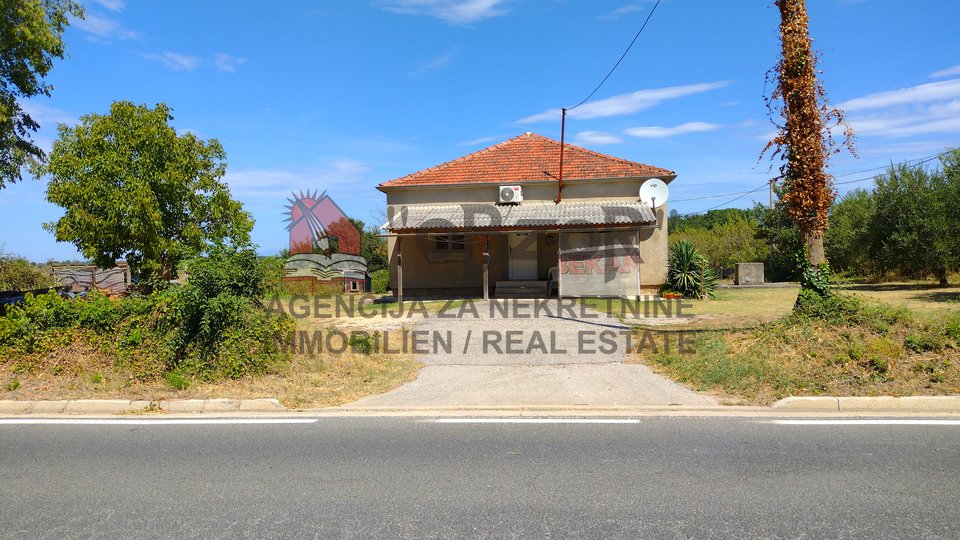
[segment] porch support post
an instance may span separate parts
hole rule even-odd
[[[642,295],[642,288],[641,290],[642,283],[641,274],[643,267],[642,261],[641,246],[641,230],[638,228],[635,235],[636,241],[636,248],[638,260],[637,275],[637,292],[636,299],[639,301]]]
[[[483,262],[483,270],[482,274],[483,284],[483,300],[489,300],[489,262],[490,258],[489,247],[489,236],[484,234],[483,255],[482,254]]]
[[[397,261],[398,283],[398,303],[402,305],[403,299],[403,282],[402,259],[402,236],[397,236]]]
[[[563,282],[562,274],[562,257],[561,253],[562,239],[562,233],[559,229],[557,232],[557,259],[558,263],[557,268],[557,286],[558,302],[562,297],[562,280]]]

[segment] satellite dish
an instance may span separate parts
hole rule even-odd
[[[676,209],[672,209],[670,212],[670,216],[671,218],[675,218],[678,217],[679,214],[677,210]]]
[[[653,178],[646,181],[640,186],[639,195],[640,201],[654,208],[667,202],[669,190],[665,182],[657,178]]]

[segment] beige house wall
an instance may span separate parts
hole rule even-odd
[[[388,236],[387,243],[390,256],[390,286],[397,291],[399,244],[403,255],[403,283],[405,292],[435,294],[444,289],[462,294],[476,294],[482,290],[482,253],[484,233],[467,234],[465,251],[452,253],[435,251],[433,237],[428,235],[403,236],[402,241],[393,235]],[[499,184],[401,187],[381,188],[386,193],[388,217],[399,211],[400,207],[427,204],[491,203],[497,200]],[[665,281],[667,256],[667,205],[657,205],[657,226],[639,228],[641,266],[640,273],[641,286],[645,288],[657,287]],[[621,179],[573,180],[564,182],[563,200],[637,200],[640,186],[648,177]],[[487,236],[490,248],[489,280],[492,292],[495,282],[508,280],[508,240],[506,234],[492,233]],[[538,279],[545,280],[550,267],[557,265],[556,233],[548,231],[538,232]],[[557,183],[522,183],[524,201],[554,201],[557,194]],[[661,178],[668,182],[674,178]]]

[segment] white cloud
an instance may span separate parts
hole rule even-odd
[[[237,57],[226,53],[219,53],[208,59],[198,56],[168,51],[161,53],[152,53],[143,55],[144,58],[160,63],[172,70],[177,71],[192,71],[204,66],[211,66],[219,72],[228,73],[236,72],[239,66],[247,62],[246,58]]]
[[[877,93],[850,100],[839,105],[841,109],[855,112],[848,117],[848,121],[858,136],[876,136],[888,138],[903,138],[923,135],[960,133],[960,79],[954,79]]]
[[[119,39],[124,40],[133,39],[140,36],[137,32],[124,28],[119,22],[111,18],[94,13],[88,10],[83,19],[73,19],[71,25],[81,30],[103,39]]]
[[[719,82],[693,84],[655,89],[644,89],[631,93],[619,95],[585,104],[568,112],[568,117],[584,119],[599,118],[630,114],[653,107],[669,100],[725,87],[729,85],[732,81],[718,81]],[[561,109],[551,109],[540,113],[520,119],[516,123],[525,124],[560,120]]]
[[[427,73],[441,69],[449,65],[459,52],[459,48],[453,48],[445,53],[430,59],[422,63],[408,74],[412,77],[419,77],[427,74]]]
[[[857,146],[857,151],[859,156],[874,155],[905,156],[925,156],[931,154],[936,154],[951,146],[951,144],[945,141],[916,141],[884,145],[860,143]],[[901,157],[892,157],[886,162],[902,159]],[[863,168],[863,164],[858,164],[858,170]]]
[[[960,75],[960,65],[940,70],[930,74],[930,78],[941,78]]]
[[[144,55],[145,58],[161,63],[170,69],[177,71],[183,70],[190,71],[197,69],[201,64],[202,60],[200,57],[166,51],[162,53],[153,53]]]
[[[955,115],[951,117],[943,117],[926,115],[918,116],[893,116],[885,118],[858,118],[850,119],[849,122],[857,135],[864,136],[874,135],[890,138],[898,138],[941,133],[960,133],[960,115]]]
[[[433,16],[451,24],[469,24],[505,14],[508,11],[498,7],[506,0],[390,0],[382,5],[383,9],[396,13],[405,14]]]
[[[598,20],[615,20],[632,13],[646,10],[644,5],[650,2],[647,0],[638,0],[629,3],[618,8],[605,15],[598,17]]]
[[[463,146],[473,146],[486,143],[495,142],[501,142],[507,140],[511,135],[495,135],[493,136],[487,136],[474,139],[469,141],[458,143],[458,145]]]
[[[47,127],[48,124],[77,124],[78,118],[74,115],[61,109],[43,104],[33,100],[25,100],[20,103],[23,110],[35,121],[43,127]]]
[[[722,127],[717,124],[702,122],[689,122],[671,127],[663,127],[655,126],[630,128],[626,130],[627,134],[634,137],[647,138],[663,138],[690,133],[712,131]]]
[[[318,168],[298,170],[290,169],[262,169],[228,170],[224,178],[230,187],[231,194],[241,199],[253,199],[250,203],[266,200],[279,200],[288,197],[291,192],[303,189],[313,189],[334,191],[338,188],[348,188],[353,191],[359,182],[364,181],[372,168],[365,163],[356,160],[342,159]]]
[[[586,146],[591,145],[597,145],[618,144],[622,142],[621,138],[615,135],[603,132],[595,131],[584,131],[577,134],[574,141],[575,144]]]
[[[247,62],[246,58],[237,57],[226,53],[219,53],[213,56],[213,64],[217,71],[231,73],[235,72],[239,66]]]
[[[882,108],[900,105],[916,104],[955,98],[960,98],[960,79],[930,83],[889,91],[875,93],[862,97],[849,100],[840,104],[839,108],[847,112]]]
[[[89,2],[100,5],[100,6],[112,11],[119,11],[126,7],[126,3],[124,0],[86,0]]]

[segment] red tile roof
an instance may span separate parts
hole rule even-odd
[[[440,165],[380,184],[380,187],[488,183],[511,184],[525,182],[554,182],[559,175],[559,142],[533,133],[527,133],[501,143]],[[566,144],[564,150],[564,180],[579,179],[667,176],[674,176],[674,172],[656,167],[629,161]]]

